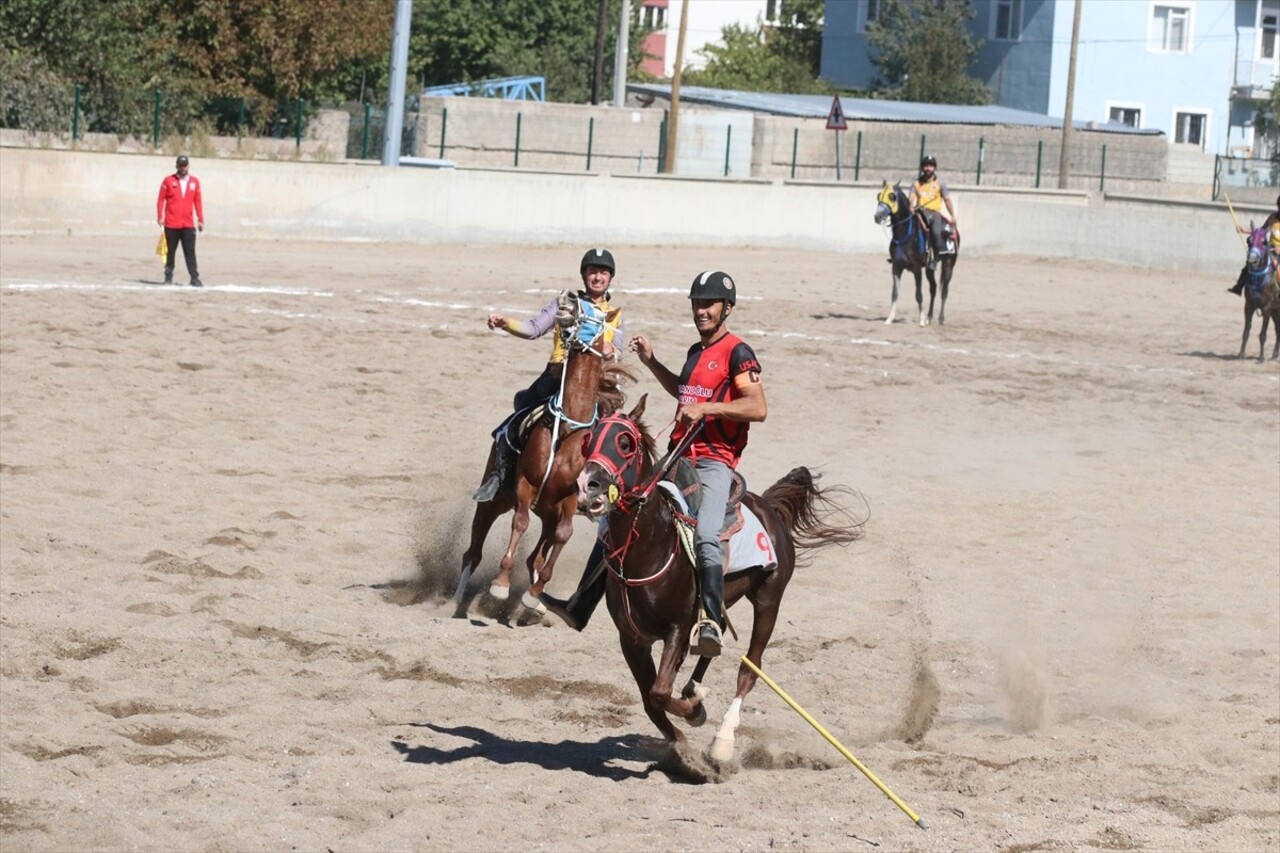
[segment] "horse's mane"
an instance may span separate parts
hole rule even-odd
[[[614,364],[606,367],[602,374],[597,390],[597,398],[601,411],[601,416],[612,414],[622,408],[626,400],[626,396],[622,388],[624,382],[636,383],[637,378],[634,372],[628,367],[618,364]]]

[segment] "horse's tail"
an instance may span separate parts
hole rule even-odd
[[[798,557],[807,552],[829,545],[848,545],[862,538],[867,516],[859,517],[835,498],[842,495],[861,501],[865,507],[865,499],[847,487],[839,486],[820,488],[816,484],[821,475],[814,475],[807,467],[796,467],[766,490],[761,498],[779,513],[787,528],[792,532]]]

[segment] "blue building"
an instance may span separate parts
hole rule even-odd
[[[1258,104],[1267,99],[1278,72],[1277,41],[1280,0],[1083,0],[1073,107],[1074,121],[1110,122],[1163,131],[1171,142],[1194,145],[1210,153],[1265,156],[1265,140],[1254,140],[1253,120]],[[1061,117],[1064,111],[1075,0],[973,0],[972,37],[982,43],[970,72],[986,82],[998,105]],[[878,17],[885,0],[826,0],[821,73],[830,82],[855,88],[869,88],[877,75],[866,39],[866,26]]]

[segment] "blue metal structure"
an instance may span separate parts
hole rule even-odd
[[[518,77],[494,78],[464,83],[449,84],[425,88],[420,94],[424,97],[444,97],[448,96],[500,98],[507,100],[523,100],[544,101],[545,79],[540,76],[520,76]]]

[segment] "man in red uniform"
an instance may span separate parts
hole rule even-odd
[[[189,161],[187,155],[177,157],[175,174],[166,177],[162,182],[157,203],[157,221],[164,229],[167,248],[166,265],[164,271],[164,284],[173,284],[176,245],[181,242],[192,287],[201,287],[202,283],[198,275],[195,248],[197,230],[202,231],[204,222],[200,182],[197,178],[188,174]]]
[[[736,286],[726,272],[707,271],[694,278],[689,296],[700,340],[690,348],[679,376],[656,359],[651,344],[644,335],[636,335],[629,344],[667,392],[679,400],[671,443],[674,447],[701,423],[701,427],[683,453],[694,465],[700,478],[702,499],[694,536],[704,619],[695,628],[696,638],[690,652],[706,658],[721,653],[723,622],[723,554],[720,540],[731,483],[731,470],[736,467],[747,442],[749,424],[766,420],[767,406],[757,357],[750,346],[729,331],[725,324],[736,303]],[[605,574],[594,570],[604,551],[597,545],[580,585],[571,599],[564,603],[544,593],[540,600],[574,629],[581,631],[604,592]]]

